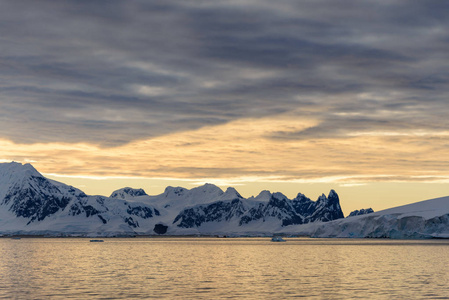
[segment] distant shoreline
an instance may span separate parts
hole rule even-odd
[[[244,235],[241,236],[237,235],[184,235],[146,235],[124,236],[63,236],[35,235],[0,235],[0,239],[29,238],[46,238],[50,239],[55,238],[70,238],[91,239],[95,238],[108,239],[115,239],[124,238],[128,239],[151,238],[156,238],[160,239],[169,238],[215,238],[219,239],[234,238],[270,238],[274,235],[267,234],[267,235],[250,236]],[[287,235],[283,237],[292,238],[313,238],[308,236],[289,236]]]

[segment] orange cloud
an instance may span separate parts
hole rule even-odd
[[[393,135],[380,132],[358,133],[336,138],[297,140],[275,140],[268,137],[274,132],[298,132],[318,124],[317,120],[299,120],[292,118],[243,119],[223,125],[206,127],[197,130],[167,135],[147,140],[136,141],[119,147],[104,148],[82,143],[73,144],[61,143],[18,144],[5,140],[0,140],[0,160],[5,161],[12,160],[33,163],[38,170],[44,173],[61,174],[73,176],[170,178],[191,179],[215,178],[221,180],[240,178],[287,181],[334,182],[399,181],[443,181],[448,179],[448,162],[444,160],[448,153],[445,135],[437,133],[415,134],[397,132]]]

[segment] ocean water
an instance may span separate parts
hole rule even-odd
[[[147,298],[170,299],[285,299],[297,297],[324,299],[432,299],[449,297],[449,240],[362,240],[287,238],[286,243],[272,243],[269,238],[148,238],[104,239],[104,243],[93,243],[84,238],[23,238],[19,240],[0,238],[0,298],[15,299],[143,299]]]

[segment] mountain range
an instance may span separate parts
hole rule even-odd
[[[225,192],[213,184],[207,184],[189,190],[181,187],[167,187],[162,195],[148,196],[143,189],[123,188],[113,192],[110,196],[91,196],[76,188],[44,177],[30,164],[12,163],[0,163],[0,235],[23,234],[70,236],[106,236],[166,234],[175,235],[206,234],[271,234],[287,227],[316,222],[327,222],[344,217],[340,206],[338,194],[332,189],[327,197],[323,194],[314,202],[301,193],[291,200],[281,193],[272,193],[264,190],[256,197],[244,198],[231,186]]]
[[[272,193],[264,190],[256,197],[244,198],[231,186],[225,192],[215,185],[207,184],[189,190],[181,187],[167,187],[162,195],[148,196],[143,189],[123,188],[113,192],[109,197],[87,195],[77,188],[43,177],[31,164],[11,163],[0,163],[0,236],[18,235],[71,236],[103,236],[168,235],[215,235],[238,236],[263,236],[277,234],[289,236],[304,236],[326,238],[449,238],[449,197],[445,197],[423,201],[376,212],[371,209],[364,209],[352,212],[348,217],[344,218],[337,193],[332,189],[327,197],[323,194],[315,202],[300,193],[293,199],[289,199],[281,193]]]

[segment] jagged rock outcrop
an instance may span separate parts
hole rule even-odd
[[[375,212],[374,211],[372,208],[367,208],[369,209],[364,209],[356,210],[352,211],[347,217],[349,217],[368,214]]]
[[[333,190],[331,190],[327,198],[323,193],[315,203],[314,212],[307,218],[308,222],[312,222],[319,221],[326,222],[342,218],[344,218],[344,216],[341,208],[338,194]]]

